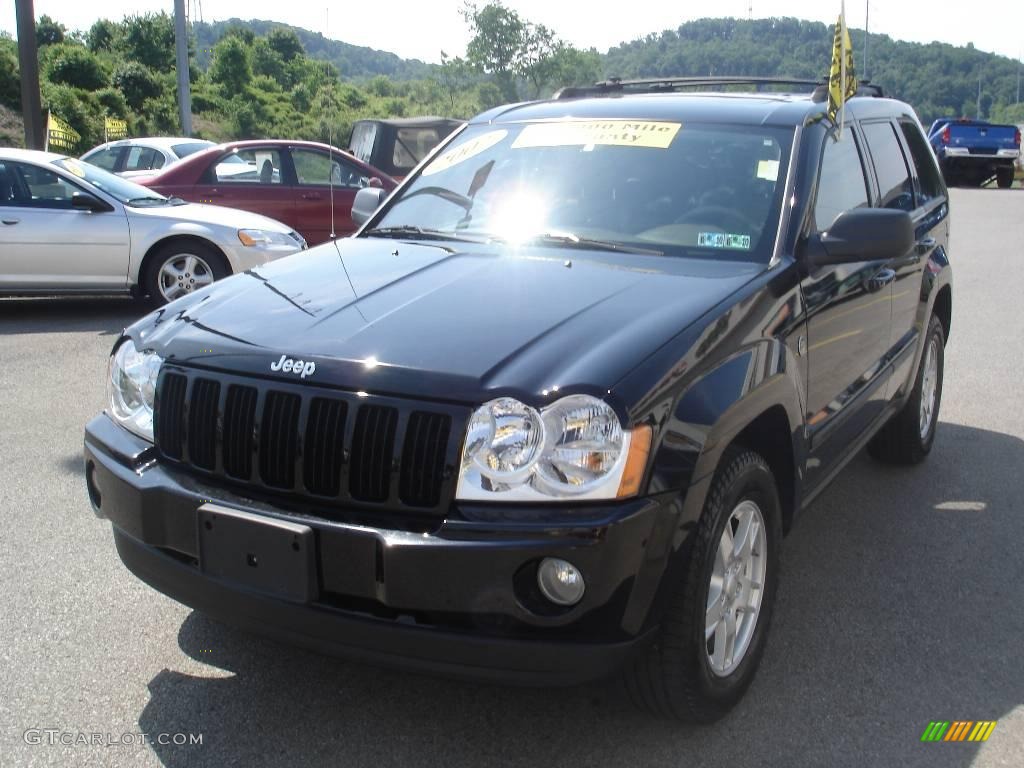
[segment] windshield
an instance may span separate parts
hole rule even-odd
[[[214,145],[214,143],[209,141],[197,141],[195,142],[181,143],[173,145],[172,149],[178,158],[183,158]]]
[[[469,127],[424,169],[367,234],[415,230],[513,242],[536,240],[541,244],[565,247],[600,246],[679,256],[769,262],[774,244],[794,129],[638,120],[586,120]]]
[[[108,172],[89,163],[71,158],[60,158],[53,161],[52,164],[115,198],[121,203],[133,206],[143,206],[164,205],[170,203],[169,199],[142,186]]]

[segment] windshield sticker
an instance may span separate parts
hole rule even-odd
[[[79,162],[70,158],[65,158],[61,164],[64,169],[76,176],[85,179],[85,170]]]
[[[513,143],[512,148],[571,146],[582,145],[586,151],[598,145],[613,146],[626,146],[668,149],[681,127],[681,123],[619,120],[595,120],[532,124],[525,127]]]
[[[429,176],[444,171],[461,163],[489,149],[504,139],[507,134],[507,130],[494,130],[481,135],[476,138],[460,144],[437,157],[422,171],[422,176]]]
[[[778,180],[780,162],[777,160],[759,160],[757,167],[757,178],[760,179],[774,182]]]
[[[698,232],[697,245],[700,247],[740,250],[750,250],[751,246],[751,237],[748,235],[744,235],[714,232]]]

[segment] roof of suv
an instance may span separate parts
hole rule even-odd
[[[677,120],[681,117],[694,121],[752,125],[765,124],[792,126],[804,124],[808,118],[826,113],[826,103],[812,99],[812,93],[760,93],[687,92],[631,93],[627,91],[596,95],[587,94],[578,98],[564,98],[518,104],[493,109],[476,117],[474,123],[496,123],[559,119],[624,119]],[[857,118],[874,117],[913,116],[913,110],[903,102],[880,97],[854,97],[847,102],[848,114]]]

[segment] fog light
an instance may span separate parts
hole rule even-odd
[[[553,603],[564,606],[571,606],[579,602],[585,592],[585,585],[583,577],[579,570],[569,562],[554,558],[545,558],[539,565],[537,578],[539,587],[543,595]]]

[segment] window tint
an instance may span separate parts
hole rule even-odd
[[[284,183],[281,174],[281,159],[279,150],[267,148],[257,148],[240,150],[224,156],[215,164],[212,170],[214,183],[228,183],[274,185]]]
[[[914,210],[913,188],[905,158],[893,126],[888,122],[868,124],[863,127],[871,153],[880,191],[882,207],[910,211]]]
[[[163,155],[156,150],[146,147],[133,146],[129,150],[124,170],[127,171],[136,171],[155,170],[161,168],[164,162]]]
[[[19,200],[18,204],[37,208],[72,209],[71,200],[77,194],[81,194],[81,190],[53,172],[36,166],[17,163],[11,165],[11,169],[19,176],[29,195],[29,200]]]
[[[919,182],[919,198],[918,205],[923,205],[936,198],[943,196],[942,186],[934,155],[929,145],[919,129],[915,124],[908,122],[901,122],[901,128],[907,141],[916,170]]]
[[[205,141],[199,141],[197,142],[192,142],[176,144],[172,148],[176,156],[180,159],[215,145],[213,142]]]
[[[334,186],[343,187],[360,188],[368,185],[369,179],[356,167],[344,162],[337,158],[331,159],[326,152],[298,148],[291,150],[291,153],[299,185],[327,186],[331,182]]]
[[[118,148],[113,148],[105,149],[90,155],[86,155],[83,159],[92,164],[107,171],[113,172],[122,150],[119,146]]]
[[[819,184],[814,212],[816,224],[819,230],[826,230],[842,212],[853,209],[868,206],[868,196],[862,163],[854,131],[850,129],[839,142],[827,137],[819,180]]]

